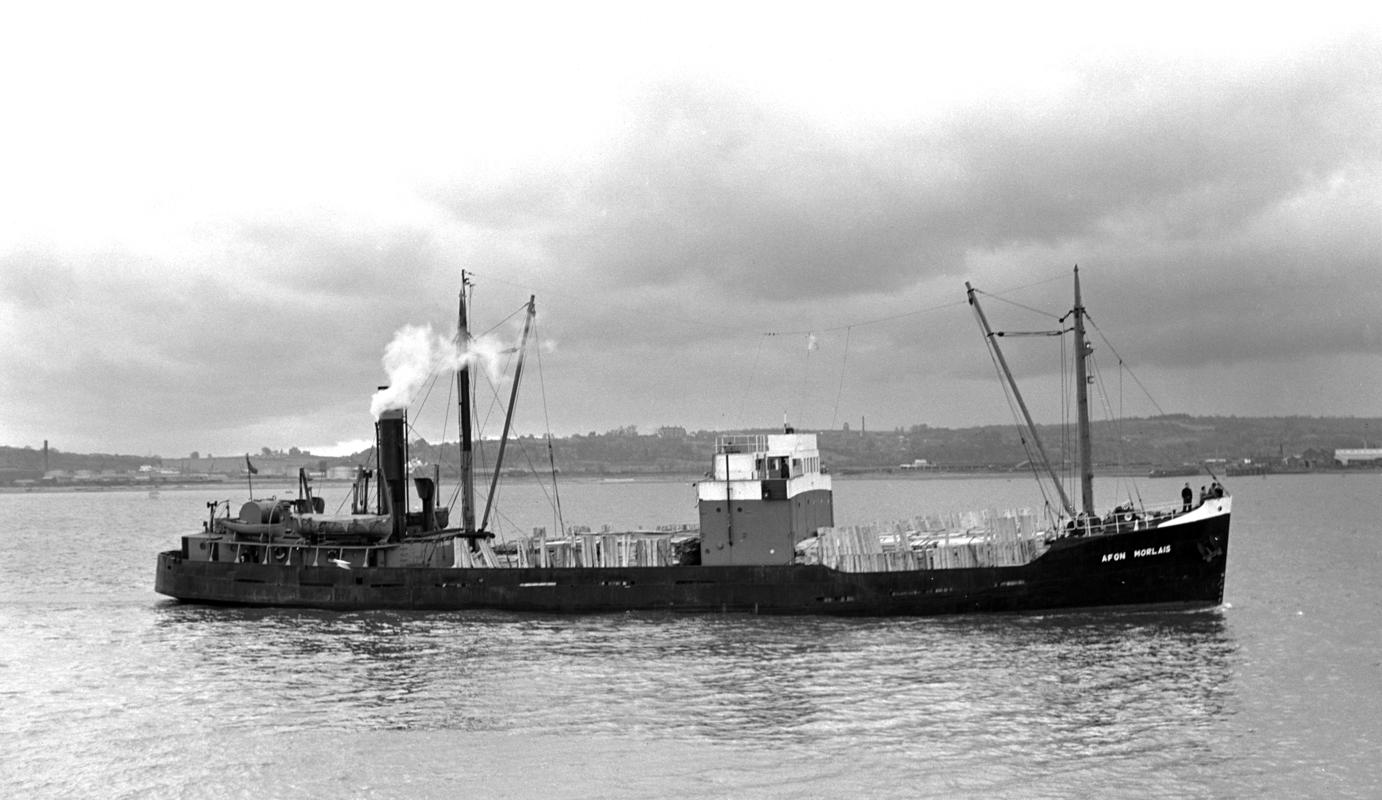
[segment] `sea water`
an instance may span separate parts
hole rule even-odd
[[[768,618],[745,615],[426,613],[222,609],[179,604],[152,592],[155,555],[198,526],[208,499],[244,499],[242,488],[0,494],[0,794],[9,797],[1013,797],[1378,797],[1382,788],[1382,474],[1355,473],[1230,479],[1235,502],[1224,607],[1194,612],[1076,612],[913,619]],[[644,526],[695,522],[694,491],[686,480],[563,484],[561,517],[548,510],[550,491],[521,483],[507,489],[493,517],[512,531],[561,524]],[[1016,478],[836,479],[837,523],[851,525],[918,514],[1033,505],[1032,483]],[[1097,487],[1112,503],[1138,492],[1147,503],[1176,501],[1182,481],[1167,479]]]

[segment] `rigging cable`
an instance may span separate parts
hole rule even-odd
[[[959,300],[870,319],[832,326],[828,327],[796,330],[778,330],[762,332],[763,336],[781,336],[808,335],[814,332],[825,333],[831,333],[855,327],[864,327],[918,315],[946,309],[967,304],[968,300]]]
[[[524,458],[531,473],[536,476],[539,472],[533,453],[524,445],[519,432],[515,429],[512,437],[514,445]],[[564,520],[561,513],[559,498],[548,492],[546,484],[538,480],[537,485],[547,500],[549,507],[554,508],[554,525],[564,526]],[[558,527],[558,532],[564,536],[565,532],[564,527]],[[554,473],[553,478],[553,493],[556,489],[556,482]],[[550,437],[548,443],[549,458],[551,453]]]
[[[599,300],[590,301],[588,297],[582,298],[548,288],[543,290],[543,294],[571,298],[617,310],[626,315],[652,317],[662,322],[674,320],[701,328],[708,328],[736,333],[759,333],[763,335],[805,335],[814,332],[827,333],[845,330],[850,327],[863,327],[887,322],[966,304],[966,300],[953,301],[927,307],[829,327],[798,330],[749,331],[744,328],[711,324],[700,318],[695,319],[668,312],[664,309],[650,311],[645,307],[630,307]],[[531,292],[532,288],[488,275],[487,279]],[[1054,278],[1007,290],[1016,291],[1056,279]],[[472,272],[472,276],[479,274]]]
[[[490,391],[490,401],[480,428],[487,426],[491,417],[497,413],[502,417],[508,415],[500,392],[500,388],[490,376],[486,374],[486,383]],[[494,512],[498,512],[498,495],[503,482],[496,480],[492,480],[490,489],[485,492],[485,508]],[[500,377],[507,374],[517,348],[506,348],[501,354],[509,357],[499,372]],[[517,310],[496,325],[491,327],[486,333],[491,332],[504,322],[518,314]],[[492,479],[502,466],[497,460],[491,472]],[[520,310],[527,309],[525,304]]]
[[[809,394],[810,376],[812,364],[811,354],[817,347],[817,341],[814,333],[808,332],[801,376],[801,388],[794,399],[802,406],[797,409],[798,420],[804,422],[807,415],[804,405]],[[788,410],[784,406],[784,424],[787,423]]]
[[[1147,398],[1157,410],[1158,414],[1165,416],[1166,414],[1162,409],[1150,392],[1131,369],[1127,368],[1128,374],[1142,391]],[[1100,338],[1118,360],[1120,364],[1127,365],[1124,360],[1087,312],[1085,316],[1087,322],[1099,333]]]
[[[813,333],[831,333],[852,328],[865,327],[947,309],[968,304],[966,298],[902,312],[825,327],[816,327],[811,329],[752,331],[762,336],[807,335]],[[570,298],[618,310],[629,315],[653,317],[662,322],[674,320],[698,327],[739,333],[750,332],[743,328],[708,323],[702,318],[692,318],[678,315],[661,308],[656,311],[650,311],[645,307],[630,307],[601,300],[592,300],[588,297],[578,297],[548,287],[543,290],[543,294]],[[989,298],[1030,310],[1041,315],[1056,318],[1055,314],[1028,307],[1004,297],[1002,293],[1013,293],[1049,283],[1068,279],[1063,274],[1006,289],[998,293],[975,290]],[[491,281],[532,292],[531,286],[513,282],[492,275],[470,272],[471,277],[482,276]]]
[[[757,374],[757,368],[763,345],[764,340],[771,334],[761,334],[758,338],[758,344],[756,348],[754,358],[749,373],[748,380],[745,385],[745,390],[740,396],[740,407],[736,412],[735,419],[742,423],[744,420],[744,407],[747,400],[751,393],[754,380]]]
[[[1161,416],[1166,416],[1165,412],[1151,393],[1141,381],[1090,315],[1086,311],[1085,318],[1087,323],[1096,330],[1100,339],[1117,360],[1120,368],[1119,385],[1120,420],[1122,419],[1121,410],[1124,394],[1122,387],[1122,377],[1125,372],[1141,390],[1143,394]],[[1140,489],[1134,489],[1137,493],[1139,504],[1141,503]]]
[[[564,518],[560,500],[557,476],[548,405],[545,389],[545,377],[542,364],[542,356],[541,338],[538,333],[536,319],[533,323],[533,335],[537,360],[539,388],[546,432],[546,443],[552,483],[552,495],[555,507],[557,531],[564,536],[565,532]]]
[[[477,434],[474,438],[475,467],[484,467],[483,431],[497,408],[502,409],[503,401],[499,393],[499,388],[491,377],[489,369],[485,369],[485,384],[489,387],[491,398],[482,420],[478,420]],[[472,340],[491,334],[521,313],[526,313],[528,305],[524,303],[508,315],[497,322]],[[497,497],[492,497],[487,489],[483,499],[492,509],[497,501]],[[505,349],[494,355],[507,355],[511,361],[517,347]],[[508,361],[498,372],[501,376],[508,371]],[[478,390],[478,379],[475,386]]]
[[[838,414],[846,373],[846,369],[848,362],[849,349],[852,330],[852,326],[846,328],[844,351],[842,358],[840,377],[834,407],[832,414],[831,427],[832,430],[836,428],[838,421]]]
[[[1074,414],[1072,407],[1072,399],[1074,378],[1073,360],[1069,357],[1066,337],[1062,336],[1060,340],[1060,381],[1061,391],[1060,395],[1061,417],[1061,473],[1065,484],[1072,494],[1077,487],[1074,460],[1069,457],[1072,446],[1070,435],[1072,418]]]
[[[976,289],[976,293],[980,293],[997,301],[1018,307],[1044,317],[1048,317],[1062,321],[1070,314],[1057,315],[1052,312],[1032,307],[1009,299],[1001,295]],[[1056,275],[1051,278],[1004,290],[1003,293],[1013,293],[1040,285],[1057,281],[1063,281],[1067,279],[1065,275]]]
[[[473,442],[474,466],[483,466],[483,430],[493,409],[493,402],[483,421],[477,420],[476,435]],[[526,310],[526,303],[476,336],[471,337],[472,342],[478,338],[489,335]],[[453,509],[456,505],[462,489],[459,479],[451,494],[449,504]],[[432,382],[418,407],[419,415],[428,398],[436,381],[440,379],[440,373],[432,377]],[[445,429],[449,422],[452,393],[448,385],[447,409],[443,424],[443,442]],[[474,386],[479,386],[478,373],[485,373],[486,382],[491,386],[491,391],[497,399],[497,389],[489,379],[488,370],[473,371],[478,374]],[[469,353],[457,353],[458,358],[466,358]],[[461,402],[470,402],[470,398],[463,398]],[[477,363],[481,359],[474,359]]]
[[[996,353],[996,343],[983,333],[983,327],[981,323],[981,335],[992,363],[1017,428],[1020,442],[1027,456],[1027,463],[1032,472],[1038,488],[1042,495],[1048,520],[1052,518],[1052,502],[1043,478],[1040,472],[1023,424],[1020,418],[1012,388],[1004,378]],[[975,310],[976,318],[979,313]]]
[[[538,470],[534,462],[532,453],[521,442],[517,442],[519,435],[518,429],[513,426],[510,418],[510,441],[514,441],[524,456],[532,473],[536,475]],[[492,496],[486,495],[487,507],[513,525],[512,521],[508,516],[501,513],[498,507],[498,491],[499,481],[492,481],[494,491]],[[487,381],[492,395],[489,413],[493,414],[496,409],[504,410],[504,401],[500,394],[498,386],[492,381]],[[564,520],[561,513],[559,497],[548,493],[545,483],[539,482],[539,486],[548,499],[549,505],[553,505],[557,511],[557,525],[564,525]],[[548,420],[547,438],[554,479],[552,491],[556,492],[555,469],[554,456],[551,455],[550,421]],[[543,399],[544,418],[547,419],[548,411],[545,394],[545,383],[541,377],[541,369],[539,365],[540,373],[540,383],[543,387],[542,395]],[[503,353],[510,356],[510,362],[516,355],[521,356],[518,347],[506,349]],[[531,325],[536,339],[536,321],[534,316]],[[541,346],[537,346],[539,364],[541,360]],[[505,416],[511,418],[513,409],[507,409]],[[518,311],[524,311],[529,307],[526,303]],[[508,371],[507,363],[501,373],[505,375]],[[496,470],[503,465],[496,464]]]
[[[449,426],[450,416],[453,404],[455,389],[455,380],[448,380],[448,386],[447,397],[444,406],[444,414],[439,444],[446,442],[446,432]]]
[[[1118,402],[1119,408],[1116,413],[1112,407],[1112,400],[1103,373],[1098,367],[1098,361],[1091,356],[1092,371],[1107,420],[1112,423],[1117,441],[1116,449],[1119,467],[1126,467],[1128,461],[1124,428],[1122,377],[1127,365],[1114,352],[1119,368],[1119,385]],[[1114,487],[1127,485],[1127,496],[1130,504],[1141,505],[1140,489],[1136,481],[1119,475]]]
[[[1070,381],[1067,377],[1068,362],[1064,334],[1070,330],[1063,327],[1053,331],[994,332],[993,336],[1014,337],[1059,337],[1061,342],[1061,410],[1060,441],[1061,447],[1059,468],[1050,468],[1058,474],[1054,479],[1065,485],[1074,485],[1074,462],[1066,456],[1070,450],[1069,410],[1070,406]],[[1018,418],[1013,406],[1014,400],[1008,396],[1009,406],[1029,459],[1034,476],[1045,500],[1048,518],[1052,516],[1052,502],[1044,481],[1052,476],[1043,476],[1032,457],[1032,451],[1024,435],[1025,423]],[[1059,315],[1019,303],[989,292],[975,289],[976,293],[1062,323],[1070,314]],[[1064,279],[1064,275],[1050,278],[1005,291],[1012,292],[1038,285]],[[1000,373],[999,378],[1007,397],[1009,390]],[[996,343],[986,342],[992,351]],[[996,358],[991,354],[997,370]]]

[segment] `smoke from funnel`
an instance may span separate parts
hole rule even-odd
[[[430,377],[440,372],[456,370],[464,364],[484,367],[494,382],[498,382],[501,374],[499,356],[513,352],[513,348],[505,348],[498,338],[490,335],[473,338],[465,352],[461,352],[454,338],[449,339],[434,332],[430,326],[407,325],[397,331],[385,350],[382,362],[389,379],[389,385],[371,396],[371,414],[377,420],[385,410],[407,408]]]

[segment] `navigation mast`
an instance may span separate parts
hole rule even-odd
[[[468,327],[466,291],[470,283],[467,272],[462,269],[462,283],[459,298],[457,348],[461,355],[460,367],[456,372],[458,402],[461,432],[460,452],[462,528],[465,533],[475,533],[473,462],[473,440],[470,399],[471,395],[468,355],[471,339]]]
[[[1087,341],[1084,320],[1085,312],[1082,303],[1078,270],[1078,265],[1074,269],[1074,295],[1073,324],[1076,351],[1075,368],[1077,411],[1077,427],[1082,508],[1086,515],[1094,516],[1092,444],[1091,440],[1088,389],[1089,378],[1087,368],[1087,359],[1092,350]]]

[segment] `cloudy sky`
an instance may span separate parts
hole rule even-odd
[[[633,425],[716,429],[780,424],[785,413],[800,428],[988,425],[1012,419],[963,296],[966,279],[987,292],[986,310],[999,327],[1034,330],[1055,325],[1027,308],[1062,312],[1076,263],[1099,338],[1095,358],[1110,402],[1128,414],[1382,415],[1382,21],[1349,5],[1310,4],[1307,16],[1265,15],[1259,5],[1147,4],[1133,13],[1110,5],[978,4],[938,11],[874,4],[331,4],[28,4],[0,13],[0,444],[172,456],[305,446],[319,453],[371,435],[370,394],[387,379],[380,359],[396,331],[411,323],[451,334],[461,269],[475,273],[475,329],[516,336],[516,310],[535,293],[538,326],[520,404],[519,432],[569,434]],[[1059,416],[1059,339],[1019,339],[1009,353],[1042,419]],[[448,406],[446,381],[435,386],[418,421]]]

